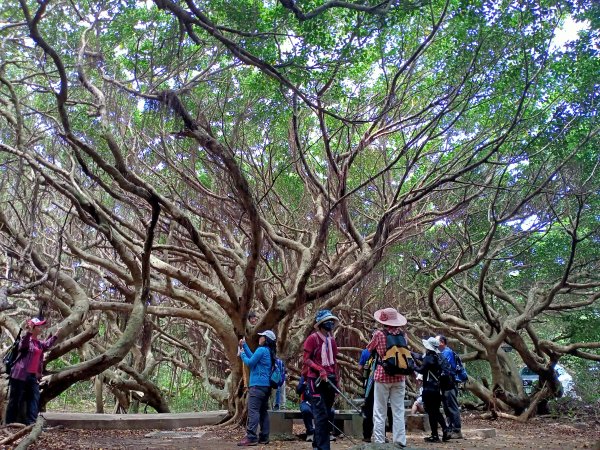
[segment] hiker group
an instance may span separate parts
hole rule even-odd
[[[441,335],[421,340],[426,352],[422,354],[410,351],[406,336],[407,319],[394,308],[385,308],[374,312],[374,318],[381,327],[373,331],[371,340],[361,355],[358,368],[363,371],[365,399],[362,409],[363,421],[363,440],[367,442],[386,443],[386,420],[389,416],[393,443],[400,447],[406,447],[405,414],[406,377],[415,376],[422,380],[421,405],[429,420],[432,434],[424,439],[430,443],[462,438],[460,413],[458,401],[458,383],[467,381],[467,374],[457,354],[448,347],[446,338]],[[319,310],[315,316],[314,330],[304,342],[302,371],[299,385],[296,391],[300,396],[300,407],[306,428],[307,441],[311,441],[313,449],[328,450],[336,430],[333,407],[336,395],[341,395],[355,408],[354,403],[339,390],[338,349],[333,332],[340,320],[329,310]],[[248,385],[248,419],[245,439],[238,443],[239,447],[269,443],[268,401],[272,389],[280,389],[285,377],[284,365],[276,356],[276,337],[272,330],[259,333],[259,348],[253,353],[242,338],[239,344],[239,355],[250,370]],[[438,433],[438,424],[442,431],[442,438]],[[442,404],[444,413],[439,410]]]

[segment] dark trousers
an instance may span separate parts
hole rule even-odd
[[[458,400],[458,390],[455,386],[455,388],[442,392],[442,399],[444,410],[446,416],[449,432],[461,432],[461,425],[460,410]]]
[[[40,396],[38,380],[35,374],[29,374],[25,380],[21,380],[10,378],[9,384],[10,388],[9,401],[6,416],[6,424],[13,423],[18,419],[19,412],[24,402],[27,409],[25,419],[25,425],[33,424],[37,420],[39,409],[39,404]]]
[[[302,417],[306,430],[306,435],[314,435],[315,430],[314,423],[314,416],[312,410],[312,406],[310,401],[303,401],[300,406]],[[329,417],[330,433],[336,435],[339,433],[339,430],[335,430],[333,426],[335,418],[335,411],[333,407],[329,410]],[[342,424],[339,428],[343,428],[343,421]]]
[[[247,438],[254,443],[258,441],[265,442],[269,440],[270,426],[268,412],[268,403],[271,392],[271,388],[266,386],[251,386],[249,390],[248,407]],[[257,431],[260,424],[260,434],[257,435]]]
[[[332,428],[330,421],[333,422],[331,417],[333,404],[335,399],[335,392],[331,386],[326,382],[322,381],[317,389],[315,385],[315,379],[310,379],[309,386],[313,394],[311,400],[311,404],[314,417],[315,432],[313,442],[313,448],[321,450],[330,450],[330,432]]]
[[[428,415],[429,422],[432,436],[438,436],[438,424],[439,424],[444,434],[447,432],[447,427],[443,416],[440,410],[442,399],[442,394],[438,391],[423,391],[422,396],[425,411]]]
[[[300,405],[300,409],[302,416],[303,421],[305,426],[307,435],[314,435],[314,426],[313,421],[314,417],[313,416],[312,407],[308,401],[303,401]]]
[[[364,415],[363,424],[363,438],[369,440],[367,439],[371,439],[373,430],[373,418],[374,396],[374,387],[372,385],[368,395],[365,399],[362,410]]]

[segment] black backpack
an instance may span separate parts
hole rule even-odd
[[[386,374],[391,376],[398,375],[410,375],[414,372],[415,364],[405,338],[403,334],[394,335],[384,331],[386,338],[386,352],[381,358],[381,364]]]
[[[13,344],[9,348],[6,353],[3,359],[3,362],[5,366],[5,372],[10,375],[12,369],[16,363],[22,356],[23,352],[19,350],[20,339],[22,330],[20,328]]]

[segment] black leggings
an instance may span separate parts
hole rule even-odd
[[[445,421],[442,412],[440,411],[441,401],[441,392],[437,391],[427,391],[423,390],[422,397],[425,411],[428,415],[432,436],[438,436],[438,424],[440,425],[443,433],[446,433],[447,429]]]

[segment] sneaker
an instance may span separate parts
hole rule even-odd
[[[369,438],[364,438],[363,437],[362,442],[368,443],[371,443],[371,439]]]
[[[449,441],[451,439],[451,435],[447,432],[444,432],[443,434],[442,441],[445,442]]]
[[[304,439],[308,442],[312,442],[314,437],[314,434],[307,434],[306,439]]]
[[[259,439],[258,444],[265,445],[269,444],[270,441],[268,439],[266,440],[260,440]]]
[[[461,431],[454,431],[450,433],[450,438],[455,439],[463,439],[463,435],[462,435]]]
[[[237,446],[255,446],[259,443],[258,442],[249,440],[247,437],[241,441],[237,443]]]
[[[427,442],[440,442],[439,436],[435,435],[437,436],[431,436],[424,438],[424,441]]]
[[[337,439],[334,435],[330,435],[330,442],[335,442]]]

